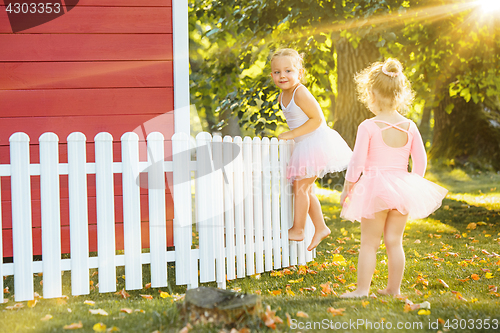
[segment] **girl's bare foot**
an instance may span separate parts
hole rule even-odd
[[[362,292],[357,290],[353,290],[355,291],[345,293],[340,296],[340,298],[355,298],[366,297],[368,296],[368,292]]]
[[[304,229],[300,230],[296,230],[298,229],[293,227],[288,230],[288,239],[294,241],[302,241],[304,238]]]
[[[382,295],[391,295],[396,296],[400,295],[400,291],[398,290],[394,292],[387,289],[378,289],[377,292]]]
[[[316,231],[315,234],[314,234],[310,244],[307,249],[309,251],[311,251],[318,246],[320,242],[328,236],[331,232],[329,228],[325,226],[325,228],[319,231]]]

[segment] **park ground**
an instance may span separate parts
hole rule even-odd
[[[227,288],[234,291],[261,295],[262,309],[259,315],[233,329],[229,324],[224,327],[211,324],[189,326],[180,311],[186,286],[175,286],[173,267],[169,267],[170,286],[163,288],[147,288],[148,267],[144,268],[145,289],[125,292],[123,269],[118,268],[118,293],[98,293],[97,272],[92,271],[91,295],[47,299],[39,298],[30,302],[14,302],[12,277],[4,278],[6,304],[0,305],[0,332],[156,332],[289,332],[337,331],[342,332],[378,332],[395,330],[401,332],[491,332],[500,330],[500,237],[500,173],[474,171],[467,173],[459,169],[449,170],[430,170],[425,176],[450,190],[441,208],[426,219],[411,220],[407,223],[404,240],[406,256],[406,268],[402,286],[402,297],[378,296],[376,290],[384,287],[387,281],[387,259],[383,243],[378,252],[378,260],[370,298],[343,300],[337,296],[355,287],[357,255],[360,236],[359,224],[340,219],[339,192],[326,189],[317,190],[325,217],[333,233],[318,247],[316,259],[305,266],[294,266],[227,282]],[[63,277],[65,294],[70,295],[70,277],[67,272]],[[36,291],[41,294],[43,276],[36,276]]]

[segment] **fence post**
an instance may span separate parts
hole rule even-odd
[[[271,208],[271,177],[270,154],[270,142],[269,138],[265,137],[262,140],[262,176],[263,212],[264,243],[265,265],[265,270],[268,271],[272,270],[273,259],[272,242],[272,231]]]
[[[140,179],[139,168],[139,152],[138,144],[139,138],[137,134],[132,132],[127,132],[122,135],[121,139],[122,161],[123,214],[124,234],[125,275],[125,286],[127,290],[142,289],[142,272],[141,253],[142,249],[141,238],[140,189],[139,183]]]
[[[289,251],[290,265],[297,265],[297,251],[298,243],[300,242],[293,241],[289,241]],[[288,228],[290,228],[292,224],[293,226],[294,210],[294,199],[293,190],[292,188],[290,196],[288,198],[289,211],[291,215],[290,217],[289,224],[287,231],[288,233]],[[294,145],[294,141],[293,140],[289,140],[288,142],[287,140],[287,163],[288,163],[293,152]],[[286,235],[287,239],[288,239],[288,234]]]
[[[280,188],[279,181],[280,173],[278,157],[278,138],[272,138],[271,141],[270,157],[271,165],[271,210],[272,230],[272,234],[274,269],[278,269],[281,268],[281,248],[280,232],[281,234],[280,225],[280,203],[279,199],[280,195]]]
[[[71,275],[72,295],[78,295],[89,294],[90,285],[88,255],[89,255],[88,234],[88,213],[87,190],[86,155],[86,138],[84,134],[79,132],[73,132],[67,137],[68,147],[68,176],[69,198],[70,232],[71,270]]]
[[[236,267],[235,238],[234,209],[234,183],[233,164],[232,137],[226,135],[223,140],[223,156],[222,165],[224,176],[223,189],[224,187],[224,209],[225,231],[226,254],[227,260],[227,280],[232,280],[236,278],[235,265]]]
[[[252,139],[249,137],[245,137],[243,141],[244,188],[245,234],[245,242],[246,264],[247,275],[254,275],[255,271],[254,227],[253,202],[253,183],[252,179],[253,175],[252,168],[253,163],[252,158],[252,148],[253,150]]]
[[[215,280],[214,225],[214,209],[213,205],[214,199],[212,195],[206,195],[213,190],[213,164],[211,144],[212,139],[210,133],[202,132],[196,136],[197,149],[196,150],[196,185],[195,192],[197,205],[196,206],[196,217],[198,225],[199,235],[199,249],[200,257],[199,261],[200,267],[200,282],[207,282]]]
[[[190,268],[191,264],[192,226],[192,207],[191,188],[190,151],[188,134],[184,133],[177,133],[172,136],[173,176],[173,181],[174,217],[174,232],[176,285],[187,284],[189,289],[194,284],[191,280]],[[192,269],[197,269],[197,266]]]
[[[94,139],[95,143],[96,186],[96,204],[98,239],[98,264],[99,292],[116,292],[116,273],[115,256],[116,252],[115,237],[114,189],[113,180],[113,139],[110,133],[102,132],[96,135]]]
[[[262,217],[263,219],[262,187],[262,149],[261,140],[258,136],[253,139],[253,162],[252,166],[253,172],[253,193],[254,213],[253,211],[254,219],[255,243],[256,269],[256,273],[262,273],[264,270],[264,264],[263,233],[263,224]]]
[[[30,162],[29,143],[29,138],[27,134],[19,132],[11,135],[10,140],[11,188],[13,248],[14,262],[14,277],[15,299],[17,301],[32,300],[34,296],[32,260],[33,260],[32,239],[31,204],[31,191],[29,166]]]
[[[234,146],[232,144],[234,160],[233,164],[234,180],[234,211],[235,223],[236,243],[237,277],[242,279],[245,275],[245,246],[244,239],[245,235],[244,220],[244,196],[243,173],[243,163],[242,138],[237,135],[234,139]]]
[[[224,176],[225,176],[223,164],[222,138],[216,135],[213,138],[212,144],[213,148],[214,174],[213,178],[214,180],[212,193],[214,198],[213,204],[215,209],[214,220],[214,227],[215,233],[214,237],[215,243],[216,273],[217,287],[225,290],[226,284],[226,263],[225,259],[224,210]],[[215,166],[221,166],[220,170]]]
[[[166,237],[166,220],[165,197],[165,187],[164,156],[164,136],[158,132],[152,132],[147,137],[148,159],[149,166],[148,178],[149,214],[150,244],[151,266],[151,287],[162,287],[167,285]]]
[[[289,260],[289,247],[288,234],[289,224],[292,219],[291,207],[289,198],[291,194],[291,186],[287,178],[287,166],[289,159],[289,154],[287,141],[283,140],[279,140],[279,149],[280,171],[280,188],[281,196],[280,194],[281,212],[281,239],[282,261],[282,267],[287,267],[290,265]]]
[[[59,165],[58,138],[55,133],[44,133],[39,137],[40,165],[40,189],[41,211],[42,239],[42,250],[43,272],[44,279],[43,288],[43,298],[50,298],[61,297],[62,293],[61,262],[61,231],[60,220]]]

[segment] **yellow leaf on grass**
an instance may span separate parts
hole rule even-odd
[[[366,306],[371,302],[367,301],[362,301],[362,305],[365,309],[366,307]]]
[[[169,294],[169,293],[161,291],[160,293],[160,297],[163,298],[167,298],[172,296]]]
[[[69,325],[65,325],[63,328],[63,329],[68,330],[79,329],[83,327],[82,322],[80,321],[77,323],[73,323]]]
[[[107,329],[106,325],[100,322],[101,323],[97,323],[93,326],[93,330],[96,332],[106,332],[106,327]]]
[[[53,318],[53,316],[49,314],[46,315],[42,318],[39,320],[43,321],[47,321]]]
[[[345,308],[342,308],[336,309],[332,307],[329,307],[327,310],[327,312],[331,313],[333,316],[337,316],[338,315],[343,316],[343,312],[345,311]]]
[[[291,325],[292,320],[290,315],[287,313],[285,315],[287,319],[287,324],[289,328]]]
[[[105,310],[101,309],[89,309],[89,313],[96,315],[99,315],[108,316],[108,314]]]
[[[27,302],[28,307],[32,308],[36,305],[37,301],[36,299],[32,300],[31,300]]]
[[[303,281],[304,279],[304,277],[301,277],[301,278],[294,280],[290,280],[287,282],[292,283],[298,283]]]
[[[486,273],[485,278],[490,279],[494,277],[492,274],[493,273]]]
[[[469,223],[466,228],[467,229],[472,230],[476,229],[477,225],[476,223]]]
[[[87,300],[86,301],[85,299],[84,304],[89,305],[95,305],[95,301]]]
[[[431,311],[429,310],[422,309],[418,311],[418,315],[430,315],[431,313]]]
[[[306,313],[302,311],[298,311],[296,314],[297,317],[308,318],[309,318],[309,315]]]
[[[151,295],[141,295],[143,294],[139,295],[143,298],[151,300],[152,298],[153,300],[153,296]]]

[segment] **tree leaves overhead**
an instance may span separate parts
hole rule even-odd
[[[350,65],[337,63],[336,43],[344,38],[355,50],[362,43],[371,43],[378,51],[374,58],[396,57],[402,61],[417,93],[418,103],[433,108],[437,106],[445,93],[475,103],[497,103],[500,90],[500,62],[499,15],[484,16],[470,0],[387,0],[383,1],[365,0],[305,0],[275,1],[253,0],[230,1],[190,0],[191,55],[191,88],[192,100],[201,114],[207,117],[208,130],[219,130],[226,122],[218,116],[226,111],[238,116],[241,125],[256,134],[270,135],[284,120],[275,101],[278,93],[270,78],[269,56],[277,47],[292,47],[305,54],[307,77],[306,85],[320,102],[329,121],[334,120],[333,113],[344,112],[335,108],[339,86],[347,84],[338,80],[336,67]],[[447,110],[453,112],[451,105]]]

